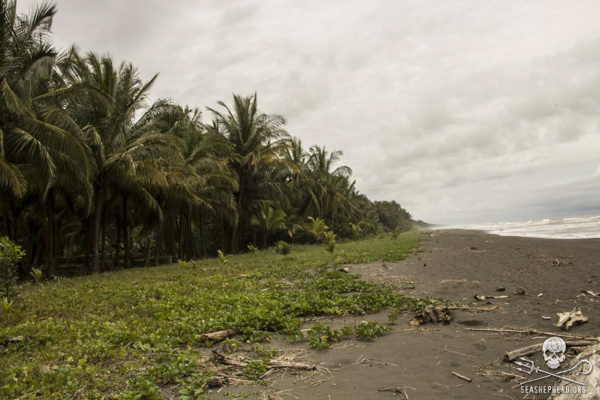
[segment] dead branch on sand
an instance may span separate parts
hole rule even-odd
[[[559,319],[556,326],[561,328],[563,330],[569,330],[572,326],[576,324],[580,324],[588,322],[588,317],[584,316],[580,308],[574,308],[568,312],[557,313]]]
[[[408,389],[417,390],[416,388],[406,386],[404,387],[390,388],[386,388],[378,389],[379,392],[391,392],[402,395],[404,397],[408,400],[410,400],[410,399],[406,390],[408,387]]]
[[[292,369],[312,371],[317,369],[316,366],[300,363],[286,361],[280,360],[269,360],[267,368],[288,368]],[[213,349],[212,352],[214,361],[222,364],[240,367],[244,368],[248,366],[247,362],[240,361],[230,358],[228,358],[217,350],[218,349]]]
[[[500,308],[497,306],[472,307],[469,306],[452,306],[447,308],[452,311],[464,311],[476,313],[483,312],[491,312],[500,311]]]
[[[530,355],[536,352],[542,351],[543,344],[541,343],[536,344],[517,349],[506,353],[504,357],[504,361],[512,361],[522,356]],[[593,345],[598,344],[598,340],[568,340],[564,342],[566,343],[567,347],[578,346],[589,346]]]
[[[560,337],[565,339],[582,340],[594,340],[599,341],[600,339],[594,337],[569,334],[565,334],[550,332],[541,331],[527,327],[522,328],[518,327],[504,328],[495,328],[492,327],[488,328],[466,328],[466,330],[472,331],[476,331],[492,333],[513,334],[541,335],[544,336],[555,336]]]
[[[468,382],[472,382],[472,379],[465,376],[457,373],[453,371],[452,374],[457,377]]]
[[[206,340],[217,341],[231,337],[236,335],[240,332],[236,329],[225,329],[227,330],[215,331],[217,332],[208,333],[200,335],[200,340]]]

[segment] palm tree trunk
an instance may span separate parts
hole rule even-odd
[[[98,248],[100,229],[100,225],[102,217],[102,213],[103,201],[101,190],[97,190],[97,201],[95,205],[94,211],[94,215],[92,220],[93,224],[92,229],[92,245],[91,243],[92,256],[91,269],[93,273],[99,273],[100,271],[99,259]]]
[[[54,197],[53,190],[50,190],[48,194],[47,201],[47,205],[46,209],[47,213],[45,232],[46,251],[47,273],[49,276],[54,274],[54,224],[54,218],[53,201]]]
[[[161,253],[162,243],[162,222],[163,221],[159,222],[159,226],[156,232],[155,239],[156,244],[155,244],[154,265],[157,266],[159,265],[160,251]]]
[[[120,252],[121,240],[121,219],[117,210],[115,221],[116,220],[116,235],[115,253],[114,260],[113,264],[116,269],[119,265]]]
[[[6,221],[5,219],[6,225],[6,236],[10,237],[8,238],[12,240],[13,240],[11,232],[12,232],[12,226],[11,226],[9,213],[7,211],[6,216]]]
[[[221,211],[220,215],[220,219],[221,235],[221,250],[224,252],[226,252],[225,243],[225,230],[223,213]]]
[[[238,196],[237,209],[239,217],[237,223],[234,223],[232,231],[231,248],[231,252],[235,254],[238,250],[238,231],[239,231],[238,227],[242,220],[242,211],[241,211],[243,203],[243,197],[245,193],[245,179],[243,171],[240,175],[240,187]]]
[[[146,252],[145,263],[145,267],[149,267],[150,263],[151,251],[151,235],[147,235],[146,242]]]
[[[179,222],[179,244],[178,248],[179,258],[180,260],[184,260],[184,234],[185,230],[184,215],[183,210],[180,211]]]
[[[195,253],[193,244],[193,240],[192,221],[190,217],[186,217],[186,246],[187,252],[186,257],[186,261],[188,261],[194,258],[195,258]],[[190,214],[188,215],[191,215],[191,211],[190,209]]]
[[[100,269],[104,270],[105,268],[106,270],[106,253],[105,249],[106,245],[106,218],[102,218],[101,225],[101,229],[100,236],[101,240],[100,261]],[[106,210],[104,206],[102,214],[103,216],[106,214]]]
[[[48,200],[49,206],[50,223],[51,231],[50,229],[51,252],[51,267],[49,270],[49,275],[53,275],[56,273],[56,269],[58,262],[58,256],[57,258],[58,250],[58,239],[57,241],[58,231],[57,222],[55,216],[55,197],[52,191],[50,197]]]
[[[199,223],[200,235],[200,239],[202,251],[203,258],[206,258],[207,256],[204,237],[203,223],[202,210],[200,206],[199,211]]]
[[[124,267],[129,269],[130,265],[130,238],[128,220],[127,208],[128,202],[128,196],[123,194],[123,219],[124,241],[124,249],[125,253],[124,256]]]

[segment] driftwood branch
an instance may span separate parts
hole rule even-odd
[[[210,333],[203,334],[200,336],[200,340],[206,340],[217,341],[231,337],[240,333],[237,329],[228,329],[226,330],[218,331]]]
[[[504,357],[504,361],[512,361],[518,358],[523,356],[530,355],[537,352],[542,351],[543,344],[540,343],[536,344],[517,349],[506,353]],[[598,340],[568,340],[564,342],[566,343],[567,347],[580,346],[589,346],[598,344]]]
[[[269,360],[267,367],[272,369],[287,368],[299,370],[305,370],[309,371],[316,370],[317,367],[311,365],[278,360]],[[219,353],[217,349],[212,350],[213,355],[213,359],[217,362],[222,364],[240,367],[244,368],[249,364],[242,361],[235,360],[227,357],[223,354]]]
[[[451,306],[447,308],[452,311],[456,310],[457,311],[461,311],[476,312],[474,313],[481,312],[490,312],[499,311],[499,310],[498,306],[481,307],[459,306]]]
[[[487,332],[496,333],[503,333],[524,334],[535,335],[550,336],[555,336],[560,337],[565,339],[582,340],[591,340],[600,341],[600,338],[596,338],[588,336],[575,335],[571,334],[564,334],[552,332],[547,332],[529,328],[466,328],[466,330],[473,331]]]
[[[588,318],[582,314],[582,310],[578,308],[574,308],[568,312],[557,313],[559,319],[556,326],[564,330],[568,330],[574,325],[588,322]]]
[[[467,381],[468,382],[472,382],[472,379],[460,374],[456,373],[457,372],[452,372],[452,374],[463,380]]]

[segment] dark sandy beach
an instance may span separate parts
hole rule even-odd
[[[273,385],[268,388],[257,386],[221,389],[221,393],[212,393],[211,398],[222,398],[225,391],[236,393],[255,393],[251,398],[328,399],[391,399],[408,398],[412,400],[437,399],[483,399],[516,398],[543,399],[548,395],[522,395],[515,375],[523,376],[512,364],[501,361],[505,352],[544,341],[545,337],[530,335],[510,335],[472,331],[468,329],[490,327],[528,327],[550,332],[565,333],[555,326],[557,314],[578,306],[589,319],[588,323],[573,327],[568,334],[600,336],[600,299],[581,293],[586,290],[600,292],[600,239],[574,240],[559,240],[496,236],[480,232],[455,230],[423,232],[422,252],[396,263],[374,263],[348,266],[351,272],[361,274],[364,279],[397,283],[407,295],[428,295],[478,307],[497,306],[497,311],[475,313],[452,310],[450,325],[424,325],[416,329],[409,326],[410,314],[402,315],[394,326],[394,330],[372,342],[342,342],[325,351],[308,349],[306,344],[277,344],[282,348],[305,351],[302,360],[327,368],[331,374],[309,377],[305,374],[286,373],[272,379]],[[339,318],[326,322],[335,327],[352,324],[360,320],[372,320],[387,324],[387,312],[358,318]],[[505,295],[509,298],[476,301],[473,297],[476,293],[486,295]],[[541,352],[529,357],[545,367]],[[454,372],[470,378],[473,382],[467,382],[455,376]],[[513,293],[519,288],[526,290],[524,296]],[[388,389],[396,388],[405,388],[401,394]],[[506,288],[505,292],[495,292],[498,287]],[[554,380],[546,379],[543,384],[551,384]]]

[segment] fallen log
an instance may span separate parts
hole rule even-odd
[[[308,370],[310,371],[315,370],[318,368],[315,366],[301,363],[297,363],[285,361],[277,360],[269,360],[267,367],[274,369],[285,368],[301,370]],[[219,353],[217,349],[213,349],[212,352],[214,361],[222,364],[240,367],[244,368],[249,364],[242,361],[235,360],[227,357],[223,354]]]
[[[520,357],[530,355],[537,352],[542,351],[543,344],[541,343],[536,344],[517,349],[506,353],[504,357],[504,361],[510,362],[515,360]],[[598,340],[568,340],[564,342],[566,343],[567,347],[580,346],[590,346],[598,344]]]
[[[231,337],[240,333],[237,329],[225,329],[227,330],[215,331],[217,332],[208,333],[200,335],[200,340],[206,340],[217,341]]]

